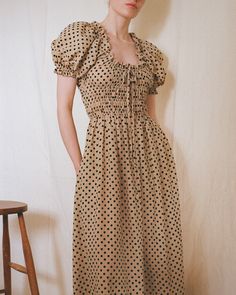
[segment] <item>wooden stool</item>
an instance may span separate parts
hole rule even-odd
[[[3,259],[4,281],[4,289],[0,290],[0,294],[12,295],[11,284],[11,268],[23,273],[27,274],[30,286],[31,294],[35,295],[39,295],[39,291],[37,281],[33,258],[29,241],[27,235],[24,219],[23,212],[28,210],[26,203],[14,201],[0,200],[0,215],[3,215],[3,234],[2,238],[3,254]],[[18,218],[21,236],[25,262],[26,266],[11,262],[10,245],[9,231],[8,222],[8,214],[18,214]]]

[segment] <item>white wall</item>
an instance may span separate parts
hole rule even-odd
[[[173,145],[180,183],[186,276],[186,295],[234,295],[236,286],[236,266],[235,241],[236,235],[235,200],[236,182],[235,184],[236,162],[235,144],[236,104],[235,90],[236,80],[236,2],[232,0],[222,0],[208,1],[202,0],[156,1],[146,0],[146,5],[131,27],[138,36],[154,42],[164,52],[168,62],[168,72],[165,85],[159,90],[158,103],[158,119]],[[28,203],[29,211],[25,213],[26,222],[35,262],[41,294],[64,295],[72,294],[72,272],[71,268],[72,244],[72,214],[75,179],[74,168],[64,147],[59,132],[56,115],[56,76],[53,72],[50,48],[51,41],[69,23],[76,20],[101,21],[106,13],[106,1],[79,0],[75,1],[15,1],[1,2],[0,19],[0,107],[1,120],[0,187],[0,199],[18,200]],[[74,112],[81,148],[84,148],[86,129],[88,118],[84,110],[79,91],[77,91]],[[16,216],[10,216],[10,225],[12,261],[24,264]],[[13,270],[13,295],[25,295],[29,294],[26,276]],[[1,271],[0,288],[4,286]]]

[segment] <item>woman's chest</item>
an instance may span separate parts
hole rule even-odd
[[[147,64],[143,63],[139,65],[125,64],[120,63],[116,61],[105,56],[105,57],[98,58],[96,63],[89,70],[86,75],[80,82],[80,88],[86,91],[99,89],[100,90],[119,88],[122,89],[132,85],[133,89],[134,88],[140,87],[148,90],[151,86],[153,82],[153,74],[150,70]]]

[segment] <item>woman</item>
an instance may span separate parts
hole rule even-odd
[[[75,168],[77,180],[75,190],[73,222],[73,294],[118,294],[126,294],[165,295],[184,294],[182,238],[178,184],[173,154],[168,140],[162,129],[152,116],[151,102],[157,93],[157,88],[164,83],[166,74],[163,64],[163,54],[153,43],[139,38],[134,32],[128,33],[128,26],[132,18],[136,16],[144,5],[145,0],[110,0],[108,16],[101,22],[77,21],[69,24],[51,44],[53,61],[58,78],[57,82],[58,118],[62,138]],[[85,107],[90,119],[87,131],[85,150],[82,158],[72,115],[72,107],[76,86],[79,87]]]

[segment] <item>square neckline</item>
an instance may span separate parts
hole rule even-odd
[[[98,26],[101,30],[101,31],[107,42],[108,48],[108,54],[113,62],[117,65],[119,65],[123,67],[138,68],[144,64],[142,57],[139,41],[138,39],[139,39],[134,32],[128,32],[134,44],[136,50],[136,54],[139,62],[137,64],[125,63],[120,61],[116,59],[112,52],[112,48],[113,50],[110,40],[110,38],[105,28],[101,23],[97,21],[93,21],[92,23]]]

